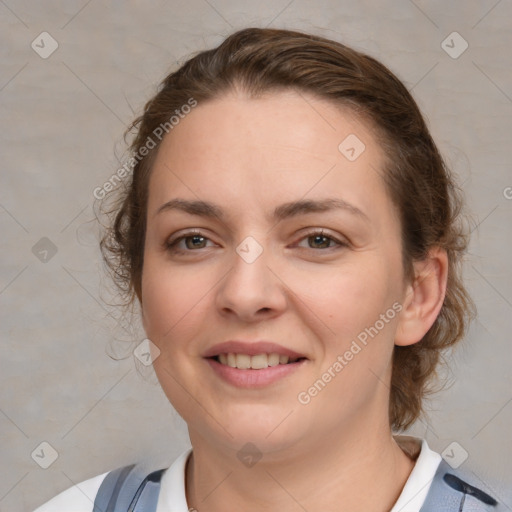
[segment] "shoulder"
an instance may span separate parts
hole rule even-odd
[[[177,488],[184,495],[184,480],[183,474],[186,458],[192,449],[188,449],[173,463],[171,468],[158,466],[152,459],[145,459],[132,464],[118,467],[72,486],[37,508],[32,512],[94,512],[96,504],[100,509],[105,508],[105,503],[109,503],[112,497],[121,504],[127,503],[126,510],[135,496],[142,493],[138,489],[147,486],[154,498],[158,497],[162,475],[170,469],[167,479],[167,483],[171,493],[175,493]]]
[[[69,512],[70,509],[74,512],[93,512],[94,501],[98,491],[103,481],[109,472],[104,473],[96,476],[72,486],[37,508],[33,512]]]

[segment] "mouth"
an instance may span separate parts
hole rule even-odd
[[[202,355],[216,376],[226,383],[239,388],[252,389],[259,389],[290,378],[302,368],[310,362],[308,357],[304,354],[276,343],[268,341],[249,341],[230,340],[210,347]]]
[[[262,353],[253,355],[229,352],[216,355],[204,358],[216,376],[226,383],[238,388],[253,389],[260,389],[265,388],[285,379],[292,378],[292,375],[300,371],[309,360],[305,357],[298,357],[282,354],[272,353]]]
[[[207,358],[213,360],[222,365],[241,370],[263,370],[272,367],[294,364],[307,359],[304,357],[289,357],[291,356],[275,353],[264,353],[253,355],[238,353],[233,353],[223,353]]]

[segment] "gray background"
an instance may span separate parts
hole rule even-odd
[[[180,0],[163,2],[80,0],[38,2],[0,0],[0,120],[2,130],[0,212],[3,254],[0,278],[1,325],[0,400],[0,511],[30,510],[77,482],[148,456],[169,464],[189,444],[185,425],[168,403],[149,368],[136,366],[133,356],[116,362],[108,354],[126,355],[145,336],[139,331],[129,333],[120,329],[116,313],[103,302],[110,297],[97,246],[93,191],[112,175],[123,160],[122,132],[165,74],[193,52],[216,45],[233,30],[252,25],[305,30],[339,40],[380,58],[411,88],[449,165],[459,174],[476,225],[466,266],[466,278],[480,313],[465,341],[450,359],[452,386],[431,401],[429,417],[416,424],[411,433],[425,437],[439,453],[456,440],[455,455],[462,458],[464,448],[478,478],[511,476],[512,468],[510,424],[512,413],[511,363],[512,274],[510,269],[512,192],[511,155],[512,111],[512,3],[508,1],[418,1],[262,0]],[[53,54],[44,60],[30,45],[46,30],[60,45]],[[456,30],[470,46],[457,59],[450,56],[440,44]],[[36,450],[42,441],[51,444],[59,456],[46,471],[35,462],[49,456]],[[461,39],[447,40],[454,53],[462,48]],[[48,243],[46,236],[58,249],[54,256]]]

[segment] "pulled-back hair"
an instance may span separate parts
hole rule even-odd
[[[421,414],[423,399],[428,392],[443,351],[463,338],[475,307],[461,280],[461,259],[467,247],[468,237],[461,221],[461,195],[433,140],[417,105],[405,86],[390,70],[373,58],[337,42],[317,36],[288,30],[249,28],[232,34],[216,48],[196,54],[164,79],[156,95],[147,102],[143,112],[126,131],[136,133],[129,150],[135,155],[133,173],[127,187],[118,191],[119,207],[101,242],[103,255],[115,281],[129,304],[141,298],[141,289],[149,178],[153,161],[161,140],[154,136],[160,127],[169,125],[169,119],[193,100],[199,104],[235,90],[242,90],[251,98],[273,91],[288,90],[309,93],[355,112],[375,129],[386,159],[385,168],[380,170],[390,197],[397,208],[401,224],[403,266],[408,280],[413,278],[413,261],[425,259],[430,248],[439,247],[447,252],[449,262],[446,295],[438,317],[420,342],[407,346],[394,346],[389,412],[390,425],[396,430],[410,426]],[[155,146],[149,151],[142,151],[151,137]]]

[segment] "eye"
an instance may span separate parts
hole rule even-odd
[[[168,251],[178,253],[193,252],[196,250],[207,248],[207,242],[211,240],[205,236],[199,231],[192,231],[165,242],[165,246]],[[301,243],[297,244],[298,247],[309,249],[334,249],[344,247],[348,247],[348,243],[342,241],[331,235],[326,234],[321,228],[308,233],[301,239]],[[301,246],[302,241],[308,242],[308,247]],[[184,241],[184,247],[182,244]]]
[[[327,234],[322,230],[316,230],[308,233],[300,240],[305,240],[309,246],[305,248],[316,249],[333,249],[337,247],[347,247],[348,243],[342,241],[332,236]],[[334,242],[335,246],[332,246],[332,242]],[[300,247],[300,243],[298,246]]]
[[[169,240],[165,243],[166,249],[172,252],[190,252],[196,249],[201,249],[206,248],[205,244],[209,239],[202,234],[201,232],[197,231],[191,231],[180,236],[174,239]],[[185,247],[182,246],[180,247],[181,242],[185,242]]]

